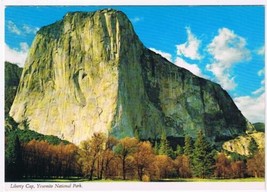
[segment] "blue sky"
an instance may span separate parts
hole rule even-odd
[[[131,21],[137,34],[146,47],[162,55],[178,66],[186,68],[195,74],[218,83],[230,94],[239,108],[246,117],[252,122],[264,121],[265,101],[265,69],[264,65],[265,51],[265,47],[264,36],[265,32],[264,19],[264,6],[126,6],[122,7],[114,6],[112,8],[123,11]],[[67,12],[78,11],[92,11],[107,8],[102,6],[80,7],[69,7],[65,6],[49,7],[37,6],[23,7],[20,6],[16,7],[7,7],[5,11],[5,59],[18,65],[23,66],[27,53],[36,33],[40,27],[51,24],[61,19]]]

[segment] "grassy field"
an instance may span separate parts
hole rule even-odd
[[[246,178],[230,179],[208,179],[192,178],[178,178],[176,179],[165,179],[161,181],[164,182],[263,182],[265,181],[264,178]]]
[[[158,181],[156,182],[264,182],[264,178],[248,178],[230,179],[209,179],[191,178],[174,178],[170,179],[166,179]],[[109,180],[111,179],[105,180],[96,180],[90,181],[87,179],[76,178],[73,178],[69,179],[25,179],[20,181],[23,182],[139,182],[136,180],[125,180],[127,181],[121,180]]]

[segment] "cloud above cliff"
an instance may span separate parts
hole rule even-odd
[[[21,35],[21,31],[20,30],[15,24],[15,23],[11,21],[7,21],[7,27],[10,32],[17,35]]]
[[[36,34],[36,33],[39,29],[38,27],[30,26],[32,25],[23,24],[20,26],[16,25],[14,22],[9,20],[6,25],[7,25],[7,29],[10,30],[8,31],[16,35],[23,35],[32,34]]]
[[[246,39],[238,35],[233,31],[227,28],[220,28],[218,31],[218,35],[214,37],[210,44],[207,47],[207,51],[212,57],[212,63],[207,65],[206,69],[212,72],[216,79],[222,86],[225,90],[231,90],[235,89],[237,85],[235,81],[235,77],[231,70],[235,64],[245,62],[251,60],[251,55],[250,51],[246,48],[247,44]]]
[[[161,55],[163,57],[167,59],[168,61],[173,62],[172,59],[172,55],[171,54],[157,49],[153,48],[149,48],[150,50],[156,53]]]
[[[186,27],[187,39],[187,41],[185,43],[176,45],[177,50],[177,54],[178,56],[182,56],[188,58],[190,58],[192,60],[200,60],[202,58],[199,52],[199,49],[201,44],[201,40],[200,40],[194,35],[189,27]]]
[[[198,76],[203,77],[203,75],[201,71],[201,70],[197,64],[192,64],[187,62],[183,59],[179,57],[177,57],[175,61],[175,65],[176,65],[180,67],[184,68],[188,70],[194,74]]]
[[[262,93],[262,94],[256,97],[250,96],[243,96],[234,98],[234,101],[237,106],[241,111],[244,116],[251,122],[253,123],[260,122],[264,122],[265,118],[265,104],[264,106],[265,100],[265,93]]]
[[[16,64],[21,67],[23,67],[25,63],[27,56],[29,48],[28,44],[24,42],[22,42],[21,44],[20,42],[20,47],[19,49],[15,49],[11,48],[6,44],[5,45],[5,61],[7,61]]]

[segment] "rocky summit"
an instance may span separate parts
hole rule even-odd
[[[136,34],[131,23],[123,12],[108,9],[90,13],[80,12],[68,13],[62,20],[40,29],[37,34],[29,52],[15,99],[9,114],[18,122],[28,121],[29,128],[43,134],[54,135],[77,144],[91,136],[96,132],[104,132],[120,138],[138,134],[140,139],[159,139],[163,131],[170,138],[179,138],[188,135],[195,137],[200,128],[211,141],[222,141],[233,138],[238,135],[253,131],[253,127],[240,112],[226,91],[222,89],[220,85],[196,76],[190,72],[171,63],[167,60],[144,46]]]

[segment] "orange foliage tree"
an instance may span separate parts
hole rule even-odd
[[[217,154],[215,166],[215,170],[214,171],[215,177],[224,178],[228,178],[231,171],[231,168],[230,163],[231,165],[230,159],[228,159],[226,155],[224,153],[221,153]]]
[[[181,156],[177,156],[174,162],[175,169],[177,173],[178,176],[184,178],[188,178],[192,177],[192,173],[190,165],[190,160],[188,156],[184,155],[179,155]]]
[[[102,154],[103,153],[106,139],[106,136],[102,133],[94,133],[93,137],[92,138],[82,142],[81,144],[79,156],[80,156],[79,161],[82,167],[82,170],[85,176],[86,176],[91,180],[93,180],[94,172],[96,164],[96,162],[99,163],[99,158],[101,158]],[[98,166],[100,165],[98,164],[97,164]]]
[[[155,158],[155,163],[159,170],[159,176],[161,179],[165,178],[172,177],[175,171],[174,164],[174,163],[171,158],[166,155],[157,155]]]
[[[139,180],[142,181],[142,179],[145,173],[145,171],[148,176],[149,174],[150,166],[151,164],[154,160],[155,156],[153,152],[153,149],[150,142],[149,141],[145,141],[143,142],[139,142],[137,146],[136,152],[133,155],[135,161],[135,165],[136,167]]]
[[[118,157],[120,158],[122,167],[122,172],[123,180],[126,180],[126,177],[127,169],[129,169],[131,168],[132,158],[130,157],[137,149],[138,140],[135,138],[126,137],[122,139],[121,139],[115,149],[115,151]]]
[[[244,162],[240,160],[238,161],[231,162],[231,178],[243,178],[245,175],[246,170],[246,166]]]
[[[259,177],[264,177],[265,175],[265,159],[264,150],[259,150],[253,157],[248,160],[246,166],[247,164],[247,172],[250,176]]]
[[[41,141],[31,140],[30,142],[22,145],[23,153],[22,157],[23,159],[25,169],[24,176],[31,178],[43,178],[68,177],[73,176],[79,174],[79,167],[76,162],[76,156],[78,149],[75,145],[71,144],[66,145],[62,144],[56,145],[52,145],[45,141]]]

